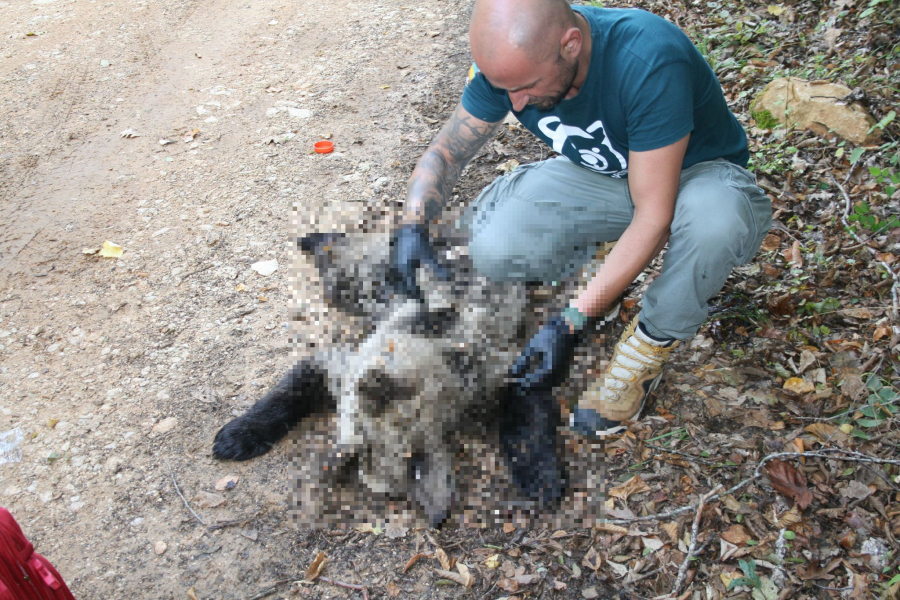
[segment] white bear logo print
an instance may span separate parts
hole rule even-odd
[[[554,151],[562,153],[568,140],[580,156],[581,165],[594,171],[615,177],[623,177],[627,172],[627,159],[613,147],[609,140],[601,121],[597,120],[585,130],[578,127],[562,124],[560,118],[555,116],[548,116],[539,121],[538,126],[541,132],[548,137]],[[617,161],[618,165],[610,165],[610,161]],[[599,130],[598,136],[592,135]]]

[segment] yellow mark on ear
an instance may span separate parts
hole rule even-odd
[[[394,351],[394,342],[393,340],[389,340],[388,347],[388,351],[389,353],[393,353]]]

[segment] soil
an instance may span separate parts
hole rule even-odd
[[[339,321],[320,299],[312,267],[293,253],[295,235],[315,231],[387,230],[397,213],[413,164],[456,104],[467,73],[469,0],[423,0],[405,5],[362,0],[348,4],[313,0],[241,3],[224,0],[134,0],[102,3],[72,0],[0,0],[0,432],[22,431],[21,458],[0,465],[0,503],[12,512],[39,552],[54,562],[77,598],[213,598],[506,597],[517,588],[527,597],[586,598],[615,594],[625,567],[645,597],[669,591],[691,540],[691,513],[673,517],[674,539],[642,526],[618,530],[480,529],[310,529],[297,526],[290,514],[294,444],[285,441],[261,459],[226,464],[211,458],[212,439],[219,427],[252,404],[297,358],[315,347],[354,337],[353,323]],[[859,360],[870,360],[859,336],[848,367],[781,330],[757,328],[760,264],[740,270],[716,304],[712,323],[679,352],[651,413],[607,449],[584,449],[568,441],[571,456],[611,457],[610,477],[625,483],[645,464],[650,494],[618,503],[611,516],[628,518],[696,503],[713,478],[731,486],[766,452],[796,446],[800,428],[824,412],[809,395],[798,408],[788,403],[771,365],[828,365],[861,383]],[[755,483],[739,497],[703,513],[719,530],[743,521],[760,544],[740,549],[761,559],[785,533],[781,522],[761,519],[785,514],[791,502]],[[472,162],[455,193],[448,220],[514,157],[522,163],[547,158],[547,149],[511,125]],[[835,511],[820,517],[861,524],[859,544],[900,534],[888,497],[894,484],[861,469],[861,483],[873,492],[851,504],[853,519]],[[804,520],[795,529],[808,557],[851,556],[826,586],[855,586],[851,566],[877,582],[877,569],[858,566],[870,555],[811,546],[819,533]],[[700,537],[703,565],[690,571],[714,598],[726,594],[714,532]],[[477,583],[468,589],[435,572],[439,547],[469,565]],[[729,74],[730,99],[746,125],[749,93],[762,83]],[[812,478],[821,504],[849,472],[832,460],[829,473]],[[322,575],[339,583],[297,584],[320,552],[329,558]],[[640,292],[660,269],[656,262],[632,289],[621,320],[634,316]],[[797,239],[783,224],[765,261],[785,266],[778,253]],[[801,299],[790,296],[767,305],[784,323]],[[896,426],[860,450],[875,453],[898,441]],[[790,573],[784,591],[824,592]],[[891,365],[896,325],[874,356]],[[687,4],[672,20],[683,26],[701,19]],[[314,154],[313,143],[327,137],[336,145],[332,154]],[[108,240],[125,249],[117,259],[96,252]],[[264,277],[252,265],[275,259],[279,270]],[[882,316],[885,299],[867,295],[873,315]],[[618,323],[596,342],[609,346],[623,326]],[[815,23],[816,6],[808,2],[796,6]],[[717,460],[685,463],[681,451]],[[752,129],[751,142],[758,150],[767,133]],[[645,7],[663,15],[675,8],[658,3]],[[580,357],[579,369],[593,369],[593,357]],[[781,29],[796,37],[792,20]],[[339,584],[366,585],[365,593]],[[661,456],[650,443],[667,445]]]

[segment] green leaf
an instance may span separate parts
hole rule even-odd
[[[891,578],[886,584],[887,588],[892,586],[898,582],[900,582],[900,574],[898,574]]]
[[[882,383],[878,378],[874,376],[870,376],[866,382],[866,386],[872,391],[876,392],[884,387]]]
[[[849,159],[851,164],[856,163],[865,152],[865,148],[855,148],[851,153]]]
[[[896,111],[892,110],[880,121],[876,125],[879,129],[883,129],[889,124],[895,120],[896,116]]]
[[[897,392],[892,389],[887,387],[884,387],[878,390],[877,395],[882,401],[886,402],[890,402],[896,400],[898,396]]]
[[[863,427],[869,428],[876,427],[882,423],[883,423],[884,419],[858,419],[857,424]]]
[[[794,540],[796,536],[795,532],[788,530],[784,532],[784,539],[789,540]]]

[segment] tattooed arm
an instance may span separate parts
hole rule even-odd
[[[438,215],[449,197],[463,169],[482,147],[495,133],[501,122],[488,123],[473,116],[460,104],[417,163],[409,181],[404,213],[402,219],[403,224],[425,223]]]

